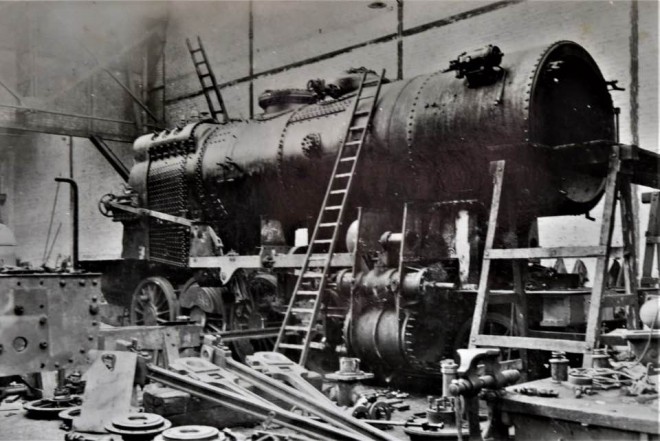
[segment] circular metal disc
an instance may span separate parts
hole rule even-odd
[[[111,422],[116,428],[124,430],[143,430],[155,428],[162,426],[165,420],[162,416],[150,413],[137,413],[126,415],[115,419]]]
[[[162,438],[166,441],[203,441],[220,439],[218,434],[220,433],[218,429],[210,426],[194,425],[190,425],[188,426],[182,426],[169,429],[162,433]]]

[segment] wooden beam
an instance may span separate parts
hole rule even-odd
[[[576,246],[574,247],[560,247],[538,248],[521,248],[499,249],[492,249],[484,253],[484,257],[488,259],[536,259],[566,257],[584,257],[582,258],[606,256],[607,246]]]
[[[476,345],[483,347],[500,347],[541,350],[550,351],[560,351],[572,353],[583,353],[588,352],[586,342],[563,339],[552,339],[533,337],[490,335],[480,334],[474,337]]]

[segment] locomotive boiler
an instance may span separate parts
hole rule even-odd
[[[433,366],[464,338],[474,299],[473,287],[478,279],[492,185],[489,162],[502,158],[514,164],[507,185],[516,187],[515,197],[509,202],[520,215],[506,239],[514,243],[528,242],[536,217],[586,214],[602,196],[606,171],[603,167],[579,168],[554,157],[555,146],[615,140],[614,110],[606,81],[591,56],[577,43],[561,41],[548,46],[503,54],[495,45],[461,55],[442,70],[408,79],[383,83],[356,172],[340,236],[344,238],[332,257],[330,282],[324,295],[323,324],[317,325],[317,347],[332,351],[342,345],[374,369],[419,371]],[[109,299],[129,305],[134,324],[152,324],[174,319],[180,310],[213,326],[235,330],[278,327],[305,255],[305,232],[313,229],[344,134],[355,115],[352,110],[362,69],[356,69],[334,80],[311,80],[306,89],[268,90],[258,100],[264,112],[249,121],[221,121],[205,118],[136,139],[129,183],[124,194],[104,196],[100,205],[103,213],[124,224],[123,263],[112,275],[131,286],[132,298],[125,298],[126,286],[104,285]],[[507,321],[493,316],[493,323],[506,329]],[[254,350],[251,343],[237,348],[244,352]]]

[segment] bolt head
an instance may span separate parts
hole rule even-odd
[[[15,314],[18,315],[22,315],[24,312],[24,307],[20,305],[16,305],[14,309]]]
[[[44,350],[48,348],[48,342],[44,341],[43,341],[39,343],[39,347]]]

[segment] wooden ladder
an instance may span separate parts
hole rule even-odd
[[[469,344],[470,348],[481,346],[513,348],[520,349],[525,366],[525,350],[530,349],[584,353],[583,366],[591,368],[591,355],[599,343],[602,308],[610,306],[627,306],[628,329],[638,329],[638,302],[636,272],[635,222],[633,215],[631,185],[628,175],[620,173],[621,163],[619,146],[614,144],[605,187],[604,206],[598,246],[580,246],[545,248],[493,248],[503,188],[505,161],[494,161],[494,185],[482,266]],[[531,337],[527,325],[527,303],[523,275],[528,259],[567,258],[596,258],[597,262],[588,312],[585,339],[581,341],[569,337],[575,334],[554,332],[551,336],[558,338]],[[490,292],[490,277],[491,261],[500,259],[511,260],[513,264],[513,302],[515,306],[515,320],[518,336],[491,335],[483,334]],[[622,252],[625,283],[625,294],[608,291],[607,286],[608,263],[610,256],[619,255],[611,246],[617,197],[621,200],[621,226],[623,233],[623,249],[617,250]]]
[[[658,284],[658,278],[653,277],[653,269],[654,259],[656,262],[656,268],[660,273],[660,192],[649,192],[642,194],[642,203],[650,203],[650,208],[648,226],[645,235],[645,249],[642,267],[642,274],[641,285],[645,287],[652,287]]]
[[[221,95],[214,73],[208,61],[207,55],[199,36],[197,36],[197,48],[193,48],[189,39],[185,39],[189,51],[207,103],[211,116],[218,121],[223,123],[229,120],[224,102]]]
[[[314,332],[331,263],[344,213],[361,151],[372,119],[385,74],[385,69],[377,80],[367,81],[368,72],[364,72],[351,112],[351,118],[336,158],[331,176],[302,267],[274,348],[275,351],[292,350],[301,352],[298,362],[301,366],[306,363]],[[312,265],[322,271],[312,270]],[[301,336],[303,343],[297,343]],[[296,343],[289,342],[293,338]]]

